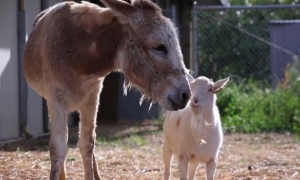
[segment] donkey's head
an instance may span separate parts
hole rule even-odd
[[[147,97],[158,103],[164,108],[168,110],[177,110],[185,107],[190,97],[190,87],[186,77],[182,53],[179,45],[178,36],[176,29],[171,21],[167,18],[163,16],[162,11],[159,7],[149,0],[132,0],[131,4],[122,1],[114,0],[101,0],[105,5],[109,7],[122,25],[126,37],[125,48],[125,57],[119,63],[119,69],[126,75],[125,89],[131,84],[139,89]]]

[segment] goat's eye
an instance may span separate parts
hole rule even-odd
[[[165,45],[160,45],[152,49],[156,49],[154,50],[162,52],[165,54],[169,54],[168,53],[167,49]]]
[[[209,91],[207,92],[212,92],[212,88],[211,88],[207,90]]]

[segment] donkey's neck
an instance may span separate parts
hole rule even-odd
[[[123,26],[115,20],[108,25],[96,27],[92,32],[87,32],[81,28],[77,28],[78,38],[76,35],[76,40],[73,40],[72,43],[76,47],[77,51],[72,55],[79,60],[73,63],[73,68],[77,69],[77,74],[86,74],[88,75],[93,74],[102,77],[106,76],[109,73],[116,70],[119,70],[119,63],[124,57],[124,48],[126,41],[125,42],[126,37],[123,31]],[[73,37],[70,35],[69,40]]]
[[[120,23],[111,10],[105,8],[101,8],[93,4],[85,2],[80,4],[76,3],[65,3],[69,5],[62,7],[61,10],[57,10],[58,15],[64,17],[69,13],[69,18],[60,20],[56,25],[58,30],[54,32],[61,32],[55,37],[61,37],[61,39],[55,38],[58,39],[59,46],[64,47],[68,47],[73,46],[65,51],[70,53],[72,58],[72,66],[77,76],[78,74],[87,75],[95,75],[98,77],[103,77],[115,70],[120,70],[119,65],[119,59],[123,59],[123,50],[126,43],[127,35],[127,24]]]

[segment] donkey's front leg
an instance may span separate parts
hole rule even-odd
[[[68,137],[68,131],[67,122],[69,111],[68,113],[67,109],[58,102],[54,100],[49,100],[51,101],[47,101],[48,105],[48,109],[51,120],[51,124],[50,147],[50,151],[51,167],[50,180],[65,180],[65,161],[68,149],[67,145]]]
[[[83,162],[84,170],[84,180],[95,180],[93,179],[99,180],[101,179],[98,172],[97,166],[97,162],[95,161],[94,152],[95,137],[96,135],[95,131],[96,125],[96,112],[97,112],[99,96],[98,93],[93,93],[90,97],[84,104],[82,104],[79,110],[80,112],[80,132],[79,143],[78,143]]]

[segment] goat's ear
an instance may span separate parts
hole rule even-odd
[[[226,85],[230,78],[231,77],[227,77],[227,78],[219,80],[216,82],[215,82],[213,87],[213,91],[215,94],[221,91],[225,85]]]
[[[137,10],[133,5],[121,0],[100,0],[105,6],[110,8],[115,16],[117,16],[120,21],[124,23],[126,23],[126,21],[130,15],[134,14]]]

